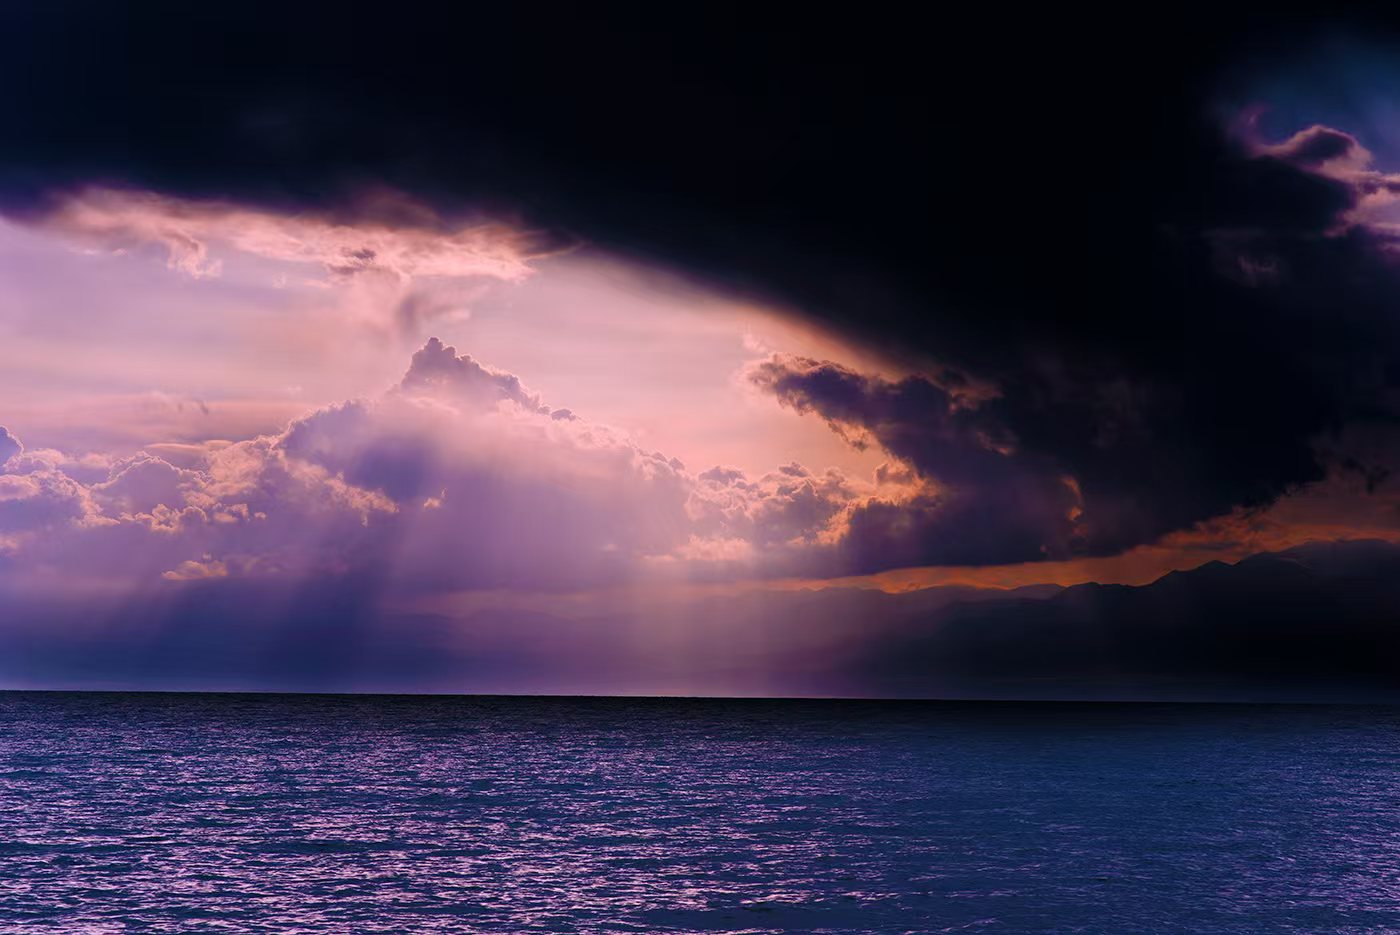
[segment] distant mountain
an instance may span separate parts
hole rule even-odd
[[[1045,585],[1006,590],[951,586],[896,593],[850,588],[760,591],[703,600],[660,614],[648,611],[551,624],[557,631],[577,634],[570,650],[555,657],[560,679],[575,677],[569,667],[587,657],[595,675],[623,681],[645,671],[660,685],[695,686],[696,692],[946,698],[1289,700],[1400,700],[1400,547],[1379,540],[1314,544],[1169,574],[1146,586],[1086,584],[1066,588]],[[474,622],[485,632],[517,624],[488,614]],[[670,633],[664,645],[614,635]],[[614,645],[618,652],[603,659],[582,649]]]
[[[1067,588],[1039,601],[1012,597],[950,604],[907,632],[881,643],[858,665],[865,680],[885,693],[1036,697],[1155,697],[1335,699],[1400,698],[1400,547],[1380,540],[1309,544],[1281,552],[1256,555],[1232,565],[1214,561],[1191,571],[1173,572],[1145,587],[1087,584]]]

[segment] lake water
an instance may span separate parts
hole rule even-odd
[[[0,932],[276,932],[280,933],[775,932],[1371,932],[1400,930],[1400,708],[992,704],[395,697],[0,693]]]

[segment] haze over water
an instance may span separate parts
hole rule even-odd
[[[1363,932],[1400,926],[1400,710],[1391,708],[529,698],[6,693],[0,696],[0,932],[930,932]]]

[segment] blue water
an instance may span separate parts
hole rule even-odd
[[[1400,930],[1400,708],[1075,705],[0,693],[0,932],[276,932],[280,933],[543,932],[1375,932]]]

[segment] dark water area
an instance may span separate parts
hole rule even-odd
[[[1400,708],[212,695],[0,693],[0,932],[118,933],[123,932],[705,932],[1372,932],[1400,930]]]

